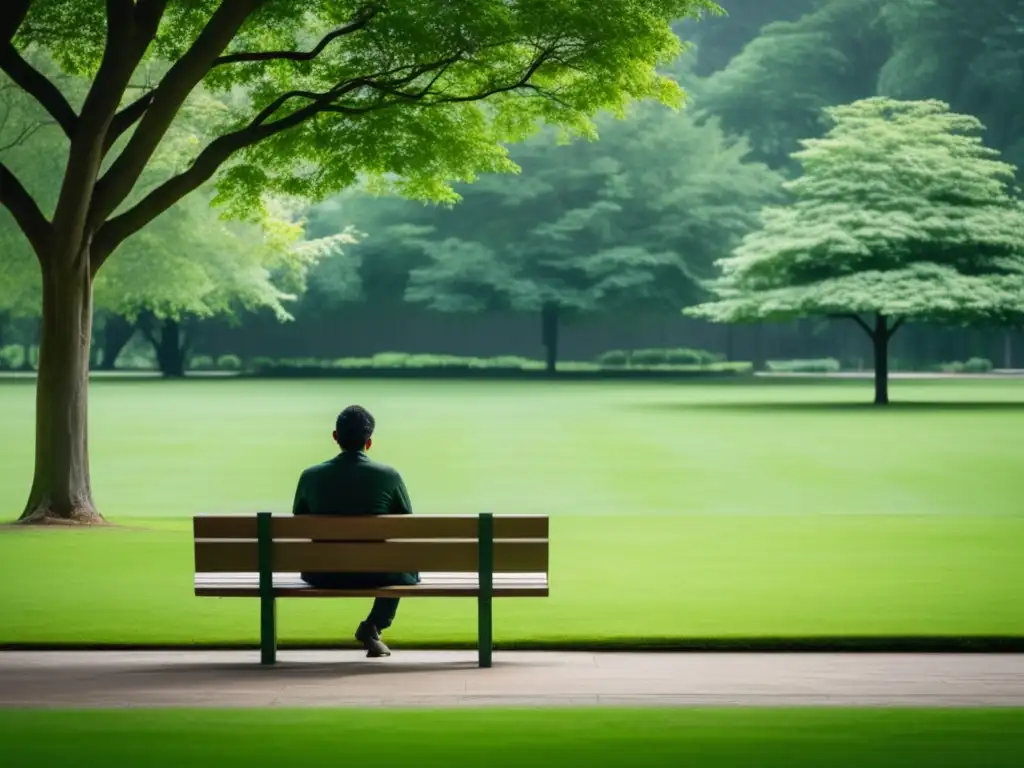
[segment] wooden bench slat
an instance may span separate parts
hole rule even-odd
[[[213,582],[224,583],[235,581],[242,583],[258,583],[258,574],[250,572],[213,572],[195,574],[196,581],[206,583]],[[435,584],[444,583],[469,582],[476,583],[478,575],[474,573],[452,572],[420,572],[421,582]],[[523,573],[500,573],[494,574],[494,578],[501,581],[545,581],[549,576],[545,573],[521,572]],[[286,573],[273,573],[274,584],[295,582],[299,584],[302,580],[299,573]]]
[[[273,545],[274,571],[335,571],[358,572],[449,571],[477,572],[478,567],[478,544],[471,541],[429,541],[395,541],[360,543],[332,543],[301,541],[275,541]],[[258,571],[258,544],[254,541],[200,541],[195,542],[195,571],[199,573]],[[504,572],[535,572],[548,570],[548,541],[524,541],[499,541],[494,543],[494,570]]]
[[[274,592],[276,597],[375,597],[379,596],[402,597],[478,597],[478,587],[476,574],[446,573],[421,573],[421,585],[354,590],[325,590],[312,587],[302,581],[298,573],[274,573]],[[194,587],[196,596],[225,597],[259,597],[258,574],[248,573],[226,573],[222,574],[196,574]],[[494,595],[504,597],[546,597],[549,593],[547,573],[499,573],[494,575]]]
[[[359,517],[292,516],[280,515],[272,518],[272,534],[274,538],[311,539],[330,541],[363,540],[444,539],[477,539],[477,515],[413,515]],[[193,518],[194,539],[256,539],[256,516],[197,516]],[[494,517],[494,534],[496,539],[547,539],[549,534],[548,516],[509,515]]]
[[[258,574],[250,572],[226,572],[222,573],[200,573],[195,575],[195,582],[204,584],[236,582],[240,584],[258,584]],[[477,583],[477,574],[456,572],[421,572],[420,576],[422,584],[441,585],[455,583]],[[522,583],[547,582],[548,574],[540,572],[524,572],[522,573],[494,573],[494,583],[524,582]],[[301,585],[305,584],[298,572],[275,572],[273,576],[274,586]]]

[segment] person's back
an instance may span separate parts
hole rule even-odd
[[[357,516],[403,514],[411,514],[411,505],[401,476],[392,468],[372,460],[362,450],[344,451],[333,458],[305,470],[301,475],[293,510],[294,514]]]
[[[306,469],[300,477],[293,506],[293,515],[362,516],[412,514],[412,509],[407,490],[399,473],[392,468],[371,460],[366,454],[371,445],[375,421],[367,411],[359,406],[349,406],[338,416],[333,437],[342,452],[330,460]],[[327,589],[365,589],[384,586],[417,584],[420,576],[414,573],[370,573],[315,572],[300,574],[311,586]],[[389,655],[389,651],[380,639],[379,632],[391,625],[399,603],[398,598],[377,598],[369,615],[356,631],[356,638],[365,645],[370,656]]]

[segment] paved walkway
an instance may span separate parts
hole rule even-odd
[[[505,706],[613,705],[740,706],[1024,706],[1024,655],[741,654],[557,653],[498,652],[492,669],[477,669],[473,652],[399,652],[389,659],[369,660],[355,651],[282,651],[277,667],[260,667],[256,652],[0,652],[0,707],[164,707]]]

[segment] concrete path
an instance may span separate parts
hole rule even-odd
[[[1024,706],[1024,655],[741,654],[543,653],[498,652],[492,669],[478,669],[472,652],[398,652],[389,659],[369,660],[355,651],[285,651],[275,667],[260,667],[256,652],[0,652],[0,707],[158,707],[515,706],[662,705],[685,706]]]

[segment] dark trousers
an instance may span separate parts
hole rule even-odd
[[[314,587],[322,589],[371,589],[376,587],[410,585],[419,583],[419,575],[410,573],[304,573],[300,575],[304,581]],[[399,598],[376,597],[365,621],[382,631],[391,626],[395,617],[400,602]]]

